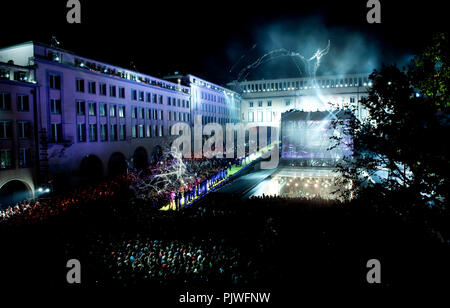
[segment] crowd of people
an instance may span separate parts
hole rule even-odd
[[[5,222],[13,225],[15,224],[32,223],[46,220],[50,217],[57,216],[62,213],[67,211],[69,208],[73,208],[90,201],[108,200],[123,189],[123,186],[128,177],[124,175],[101,183],[95,186],[84,187],[80,187],[68,192],[57,193],[48,198],[42,198],[35,200],[25,200],[0,211],[0,223]]]
[[[206,191],[209,186],[226,178],[228,169],[234,163],[240,163],[240,160],[216,159],[195,159],[185,160],[167,151],[166,156],[157,163],[142,170],[128,168],[127,173],[96,185],[80,187],[69,192],[55,193],[50,197],[33,200],[25,200],[0,210],[0,223],[7,221],[11,223],[29,223],[35,221],[41,221],[65,211],[87,201],[104,200],[112,197],[118,192],[127,189],[132,193],[131,199],[143,202],[155,208],[160,208],[170,203],[176,203],[176,208],[182,206],[181,201],[183,199],[184,205]]]
[[[138,234],[130,238],[113,242],[98,238],[95,242],[93,254],[102,261],[104,268],[110,272],[110,279],[120,285],[140,285],[145,282],[152,281],[164,284],[176,281],[185,284],[199,282],[205,283],[211,280],[221,281],[226,280],[230,281],[234,284],[239,284],[243,276],[240,272],[241,256],[237,248],[228,247],[224,240],[216,241],[212,239],[193,240],[189,241],[181,240],[152,240],[148,237],[143,238]]]

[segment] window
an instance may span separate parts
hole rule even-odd
[[[137,90],[131,90],[131,94],[132,100],[137,100]]]
[[[286,106],[290,106],[290,100],[286,100],[285,103]]]
[[[109,86],[109,90],[110,94],[108,94],[112,97],[116,97],[116,86],[112,85]]]
[[[79,92],[83,92],[85,91],[84,86],[84,80],[82,79],[76,79],[76,91]]]
[[[112,124],[111,126],[110,124],[110,140],[113,141],[117,141],[117,126],[116,124]]]
[[[248,114],[248,121],[250,122],[254,122],[254,112],[252,111],[251,110]]]
[[[149,138],[151,137],[151,125],[147,125],[146,128],[146,137]]]
[[[125,106],[119,106],[118,109],[119,116],[120,118],[124,118],[125,116]]]
[[[19,81],[27,81],[28,78],[26,74],[27,74],[26,72],[22,71],[15,71],[14,74],[14,80]]]
[[[140,125],[138,126],[139,132],[139,138],[144,138],[144,125]]]
[[[186,103],[186,108],[189,108],[189,100],[187,100]]]
[[[107,133],[107,124],[100,124],[100,141],[107,141],[108,134]]]
[[[270,107],[272,106],[272,101],[267,101],[267,106]]]
[[[60,123],[52,123],[51,125],[51,129],[52,141],[55,142],[60,142],[63,140],[62,135],[62,124]]]
[[[18,154],[19,167],[21,168],[30,167],[31,165],[31,150],[28,148],[20,148]]]
[[[147,109],[147,119],[151,120],[152,116],[152,110],[151,109]]]
[[[159,97],[159,104],[163,104],[163,97],[161,94]]]
[[[266,120],[267,122],[271,122],[272,120],[272,113],[271,111],[267,111],[266,114]]]
[[[263,102],[262,101],[258,101],[258,107],[262,107],[263,106]]]
[[[131,136],[133,138],[137,138],[137,125],[133,125],[132,127]]]
[[[253,107],[253,102],[249,102],[249,107]]]
[[[88,103],[88,112],[89,116],[95,116],[96,114],[96,104],[95,102],[92,102]]]
[[[29,111],[29,96],[27,95],[18,95],[17,98],[17,107],[18,111]]]
[[[170,107],[171,103],[171,97],[167,97],[167,105],[169,105]]]
[[[9,110],[11,110],[11,94],[9,93],[0,93],[0,110],[4,111]]]
[[[75,104],[77,104],[77,115],[85,115],[85,102],[83,101],[79,101]]]
[[[30,122],[26,121],[19,121],[17,122],[18,138],[30,138],[31,136],[31,126]]]
[[[350,97],[350,103],[355,103],[355,97]]]
[[[12,138],[12,122],[10,121],[0,121],[0,139],[8,139]]]
[[[164,126],[160,125],[158,127],[158,136],[162,137],[163,135],[163,127]]]
[[[263,122],[263,111],[258,111],[258,122]]]
[[[119,90],[119,98],[125,98],[125,89],[124,87],[120,87]]]
[[[59,75],[55,75],[51,74],[49,76],[49,84],[50,88],[55,89],[61,89],[61,77]]]
[[[145,115],[145,109],[141,108],[139,108],[139,117],[140,119],[144,119]]]
[[[119,127],[119,140],[123,141],[124,139],[125,141],[126,135],[126,128],[125,124],[120,124]]]
[[[88,92],[91,94],[96,94],[96,83],[94,81],[90,81],[89,83],[88,81]]]
[[[137,107],[133,107],[132,110],[132,118],[137,118]]]
[[[102,95],[106,96],[107,86],[106,84],[102,83],[99,86],[99,94]]]
[[[85,142],[86,140],[86,124],[82,123],[78,123],[77,126],[77,136],[78,142]]]
[[[159,120],[163,120],[163,110],[160,110],[159,113]]]
[[[116,117],[116,105],[110,105],[109,110],[109,116],[112,117]]]
[[[50,109],[52,114],[61,114],[61,100],[59,99],[50,99]]]
[[[151,102],[151,93],[147,92],[146,93],[146,102]]]
[[[101,103],[99,106],[99,115],[103,117],[107,116],[106,115],[106,109],[107,105],[105,103]]]
[[[12,151],[9,149],[4,149],[0,150],[0,168],[3,169],[7,169],[12,168]]]
[[[157,103],[157,94],[153,94],[153,103]]]
[[[89,124],[89,141],[93,142],[97,141],[97,124]]]
[[[139,99],[140,101],[144,101],[144,92],[143,91],[139,91]]]

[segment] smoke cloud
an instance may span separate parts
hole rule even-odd
[[[380,68],[382,64],[396,64],[401,67],[407,65],[412,56],[405,51],[400,51],[383,42],[382,37],[353,28],[342,26],[329,27],[321,17],[311,17],[307,18],[283,20],[260,26],[252,34],[254,41],[246,43],[231,42],[229,46],[228,55],[232,64],[231,73],[235,78],[243,68],[272,50],[283,48],[299,53],[309,59],[318,49],[324,49],[331,40],[331,46],[328,54],[323,57],[316,75],[336,75],[352,73],[370,73],[375,69]],[[288,57],[273,60],[255,69],[248,75],[247,80],[265,78],[263,79],[307,76],[304,69],[301,73],[294,63],[295,59]]]

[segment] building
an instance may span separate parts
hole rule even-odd
[[[191,93],[192,111],[194,115],[201,115],[202,119],[202,125],[205,125],[209,123],[218,123],[222,125],[226,125],[226,123],[238,123],[240,114],[240,95],[233,91],[190,74],[182,75],[175,71],[175,74],[164,78],[165,79],[180,83],[190,88]]]
[[[372,85],[368,79],[368,74],[351,74],[342,76],[319,76],[314,79],[310,78],[295,78],[262,80],[246,81],[229,83],[228,85],[237,92],[241,93],[241,110],[240,121],[250,125],[269,126],[279,127],[282,113],[293,109],[301,111],[319,111],[340,109],[350,107],[355,107],[357,117],[362,119],[365,115],[365,110],[361,108],[360,99],[367,94],[367,88]]]
[[[0,62],[0,187],[4,187],[5,192],[11,190],[16,192],[18,196],[8,196],[0,193],[0,204],[4,198],[14,197],[23,199],[29,197],[33,197],[37,175],[35,165],[36,160],[39,154],[37,145],[36,108],[36,93],[37,86],[34,76],[34,72],[30,67],[26,66],[15,65],[11,62],[8,63]],[[25,186],[26,190],[15,189]]]
[[[0,117],[1,147],[0,191],[12,193],[5,185],[13,181],[20,181],[32,197],[38,186],[63,189],[69,185],[123,172],[130,163],[139,168],[158,158],[163,147],[176,137],[170,135],[170,127],[177,122],[193,123],[194,115],[199,112],[206,121],[218,121],[225,123],[238,120],[239,107],[231,91],[205,81],[187,74],[188,85],[157,78],[127,69],[79,56],[69,51],[35,42],[27,42],[0,49],[1,77],[0,83],[1,101]],[[192,87],[196,93],[193,107],[191,93]],[[197,92],[202,98],[200,102],[197,98]],[[22,106],[26,106],[27,111],[21,110]]]

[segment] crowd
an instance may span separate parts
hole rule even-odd
[[[105,241],[102,237],[96,240],[92,253],[102,261],[104,268],[108,270],[110,274],[109,278],[119,284],[125,286],[132,284],[140,285],[145,282],[152,281],[164,284],[177,281],[183,284],[200,283],[206,283],[210,281],[230,281],[235,285],[241,282],[243,275],[241,267],[241,256],[237,248],[228,247],[224,239],[218,241],[207,239],[186,241],[182,240],[152,240],[148,237],[142,239],[139,233],[132,238],[124,239],[115,242]]]
[[[42,198],[34,201],[26,200],[0,211],[0,222],[7,222],[12,225],[17,224],[31,223],[43,221],[53,216],[57,216],[71,208],[77,207],[81,204],[84,204],[88,201],[97,201],[110,199],[116,194],[122,190],[128,176],[119,176],[117,178],[103,182],[93,187],[81,187],[71,191],[52,195],[51,198]]]
[[[138,199],[152,205],[153,207],[160,208],[172,202],[178,208],[187,204],[206,191],[213,185],[227,177],[227,170],[235,163],[240,163],[240,160],[216,159],[194,159],[184,160],[174,155],[164,159],[158,164],[140,172],[130,174],[131,179],[130,186],[136,197]]]
[[[180,207],[182,199],[185,204],[204,192],[212,185],[226,177],[228,168],[239,161],[223,159],[200,159],[184,160],[174,155],[169,154],[158,163],[142,170],[127,169],[127,174],[103,182],[97,185],[81,187],[68,192],[53,194],[50,198],[31,200],[25,200],[7,208],[0,210],[0,223],[7,221],[11,223],[27,223],[44,220],[49,217],[54,216],[87,201],[106,200],[125,188],[132,192],[132,201],[137,200],[158,209],[171,202]]]

